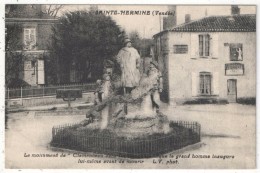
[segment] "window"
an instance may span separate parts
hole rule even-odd
[[[211,95],[211,74],[208,72],[200,72],[200,94],[203,95]]]
[[[209,56],[210,46],[210,36],[207,34],[203,35],[199,35],[199,55],[202,56]]]
[[[24,49],[29,50],[35,49],[36,43],[36,29],[34,28],[25,28],[24,31],[24,45],[25,45]]]
[[[173,45],[174,53],[175,54],[186,54],[188,51],[188,45]]]
[[[243,61],[243,49],[242,44],[238,43],[236,44],[230,44],[230,61]]]

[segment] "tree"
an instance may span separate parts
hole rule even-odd
[[[89,73],[93,79],[101,78],[103,74],[103,65],[105,60],[112,59],[118,53],[119,49],[123,46],[122,41],[124,36],[124,32],[120,30],[119,26],[117,26],[116,22],[111,19],[111,17],[99,14],[83,11],[76,11],[74,12],[67,13],[59,19],[60,24],[53,28],[53,35],[52,40],[53,44],[52,46],[54,55],[56,59],[58,65],[57,69],[57,73],[62,83],[70,82],[71,71],[76,70],[78,75],[76,76],[80,77],[80,82],[84,82],[88,81]]]
[[[19,75],[20,75],[23,69],[24,58],[24,54],[23,51],[14,51],[17,50],[22,50],[22,45],[21,41],[18,40],[22,40],[17,38],[17,33],[22,31],[20,30],[22,30],[21,26],[15,24],[11,25],[7,25],[6,27],[5,40],[5,82],[6,86],[10,87],[14,87],[20,85],[18,84],[14,84],[13,80],[14,81],[20,81],[19,79]]]
[[[132,42],[132,46],[136,48],[139,52],[140,54],[140,50],[141,44],[140,46],[141,42],[141,39],[139,35],[138,31],[133,31],[129,33],[129,38]]]
[[[50,16],[56,17],[58,13],[64,6],[65,5],[45,5],[45,8],[41,11],[44,13],[49,15]]]
[[[146,57],[150,56],[150,49],[153,44],[153,40],[152,39],[140,38],[139,33],[137,31],[133,31],[129,33],[129,38],[131,39],[133,47],[135,47],[138,51],[140,53],[141,57]]]

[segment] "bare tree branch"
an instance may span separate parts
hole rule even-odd
[[[42,12],[46,14],[47,14],[51,16],[56,17],[58,13],[64,6],[62,5],[45,5],[45,9],[47,9]]]

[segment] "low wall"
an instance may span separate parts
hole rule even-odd
[[[21,107],[21,106],[25,107],[38,106],[57,104],[63,104],[68,102],[64,101],[62,100],[64,99],[56,99],[56,96],[46,96],[42,97],[37,97],[13,99],[6,100],[7,108],[17,107]],[[75,103],[80,102],[89,103],[93,103],[94,101],[94,93],[92,92],[88,92],[90,93],[83,93],[81,98],[76,99],[76,101],[73,101],[72,104]]]
[[[65,110],[63,111],[39,111],[35,112],[35,116],[61,116],[76,115],[74,116],[79,115],[85,115],[87,111],[85,110]]]

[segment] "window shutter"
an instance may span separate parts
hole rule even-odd
[[[191,51],[190,56],[192,58],[198,58],[199,56],[199,38],[198,34],[193,34],[192,32],[191,36],[190,53]]]
[[[219,50],[218,43],[219,45],[218,40],[218,34],[213,34],[211,35],[210,48],[210,56],[213,58],[218,58],[219,55],[218,54]]]
[[[191,84],[192,88],[192,96],[197,96],[198,94],[198,74],[194,72],[192,72],[192,86]]]
[[[213,75],[213,81],[212,79],[213,83],[213,94],[215,95],[219,95],[219,73],[218,72],[214,72]]]
[[[31,44],[35,44],[36,42],[35,36],[36,37],[35,33],[35,29],[31,29],[30,32],[30,36]]]
[[[45,80],[43,79],[45,79],[44,72],[44,60],[38,60],[38,84],[45,84]]]
[[[28,29],[24,29],[24,42],[26,45],[29,40],[31,38],[29,37],[30,33],[30,30]]]

